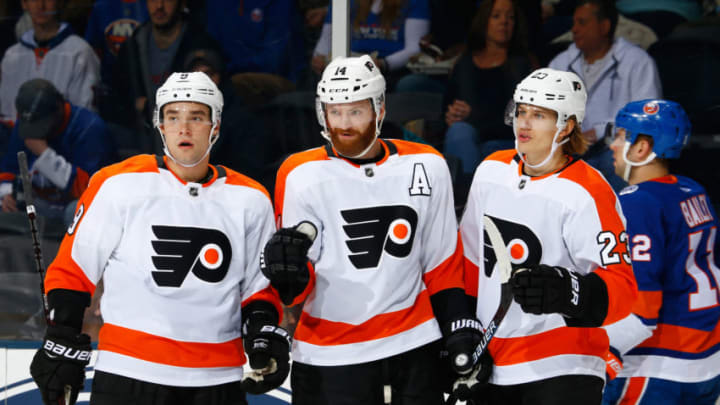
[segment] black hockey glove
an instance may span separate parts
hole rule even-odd
[[[480,356],[479,360],[472,370],[471,373],[456,380],[453,385],[452,394],[455,399],[472,403],[468,400],[478,399],[482,399],[484,390],[488,385],[489,379],[492,373],[493,365],[493,360],[487,350]]]
[[[271,284],[278,292],[282,301],[286,305],[290,305],[296,297],[304,291],[310,278],[307,253],[317,233],[315,226],[308,222],[303,222],[292,228],[280,228],[267,243],[261,256],[261,269],[264,275],[269,279]]]
[[[558,313],[564,315],[568,326],[596,327],[601,326],[607,314],[608,306],[607,287],[600,277],[594,274],[582,275],[561,267],[544,265],[540,264],[517,270],[513,272],[511,283],[515,301],[520,305],[524,312],[534,314],[541,314]]]
[[[284,329],[269,323],[260,326],[248,318],[243,327],[243,339],[244,347],[249,359],[250,367],[254,370],[246,374],[242,381],[242,388],[245,392],[256,395],[265,393],[280,386],[288,376],[290,369],[289,359],[290,339],[288,332]]]
[[[460,318],[452,321],[444,327],[443,334],[445,336],[444,343],[444,350],[447,354],[451,369],[456,373],[462,375],[470,373],[479,360],[474,353],[483,336],[483,327],[479,320],[472,318]]]
[[[92,352],[89,335],[78,332],[75,328],[64,326],[48,326],[42,347],[36,353],[30,365],[30,374],[40,389],[43,401],[47,405],[54,405],[63,404],[70,405],[76,402],[78,395],[84,384],[85,374],[85,368],[89,363]],[[65,403],[66,387],[70,390],[70,401]]]

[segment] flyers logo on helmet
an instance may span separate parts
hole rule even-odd
[[[151,242],[154,250],[158,255],[152,257],[152,261],[157,271],[152,271],[152,276],[157,285],[163,287],[180,287],[190,272],[203,281],[214,283],[222,281],[227,274],[232,255],[232,250],[227,235],[215,229],[154,225],[152,230],[157,239]]]
[[[497,226],[508,251],[513,269],[521,268],[533,264],[539,264],[542,257],[542,245],[539,239],[530,228],[524,225],[489,216]],[[491,277],[494,268],[497,260],[488,236],[484,232],[484,249],[485,273],[487,277]]]
[[[348,257],[352,264],[358,269],[378,268],[383,251],[396,258],[403,258],[408,256],[411,251],[417,224],[418,216],[415,210],[411,207],[402,205],[372,207],[340,211],[346,224],[342,227],[349,239],[345,242],[351,253]]]

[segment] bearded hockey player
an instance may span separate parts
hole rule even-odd
[[[609,382],[605,390],[604,403],[661,404],[715,404],[720,394],[720,269],[718,265],[720,246],[717,231],[720,226],[715,210],[703,187],[692,179],[670,174],[669,161],[678,158],[690,135],[690,122],[683,108],[673,101],[648,99],[629,103],[618,112],[615,121],[614,140],[610,146],[614,154],[616,173],[631,184],[620,192],[619,198],[626,217],[634,271],[640,292],[632,314],[621,321],[607,327],[612,353],[609,359],[609,373],[618,372],[619,377]]]
[[[488,347],[495,365],[487,387],[474,400],[498,404],[597,404],[601,402],[605,371],[605,357],[609,347],[606,332],[599,326],[617,321],[628,315],[638,292],[626,249],[627,235],[619,203],[611,188],[599,172],[574,156],[583,153],[587,147],[579,130],[585,113],[586,94],[583,82],[573,73],[540,68],[520,82],[516,88],[509,114],[515,136],[516,150],[499,151],[488,157],[476,170],[461,224],[468,287],[478,298],[477,308],[480,321],[488,318],[487,310],[497,306],[498,287],[494,254],[486,246],[482,219],[484,214],[494,219],[509,250],[514,271],[510,281],[514,300]]]
[[[74,221],[63,240],[58,255],[49,267],[45,280],[51,318],[42,348],[35,355],[30,370],[46,404],[56,404],[64,399],[66,385],[72,390],[69,403],[74,403],[82,386],[91,348],[89,337],[81,332],[84,311],[99,281],[105,282],[100,308],[105,322],[100,331],[91,398],[92,404],[246,404],[245,392],[260,393],[279,386],[289,373],[289,340],[286,332],[277,326],[281,311],[280,301],[259,269],[260,250],[275,231],[270,197],[259,183],[221,166],[210,165],[208,155],[219,133],[223,96],[205,73],[173,73],[157,91],[158,108],[153,119],[162,137],[166,156],[139,155],[95,173],[86,192],[80,198]],[[253,369],[262,369],[243,382],[244,345]]]
[[[287,306],[305,302],[294,336],[291,380],[294,404],[439,404],[442,400],[440,350],[448,352],[446,365],[452,358],[456,373],[469,373],[475,365],[471,357],[483,329],[472,316],[464,292],[462,262],[449,171],[443,158],[434,148],[412,142],[378,139],[385,112],[385,80],[369,56],[338,58],[327,66],[317,87],[317,114],[329,145],[291,155],[279,169],[275,193],[276,214],[281,228],[264,248],[264,272]]]

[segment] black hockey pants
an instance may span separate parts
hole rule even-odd
[[[213,386],[201,387],[177,387],[151,383],[100,371],[96,371],[92,382],[91,405],[247,405],[245,394],[240,388],[240,381]]]
[[[586,375],[566,375],[528,383],[504,386],[496,385],[490,385],[474,398],[475,405],[585,405],[600,405],[602,401],[602,396],[604,381],[598,377]]]
[[[294,362],[291,369],[292,405],[381,405],[388,403],[395,405],[439,405],[443,403],[442,388],[442,373],[439,362],[440,342],[435,342],[395,356],[367,363],[339,366],[315,366]],[[390,402],[386,402],[385,385],[390,387]]]

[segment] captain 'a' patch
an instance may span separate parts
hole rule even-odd
[[[432,188],[428,179],[423,163],[415,163],[413,169],[412,180],[411,185],[409,189],[409,194],[412,196],[420,195],[427,196],[431,196]]]

